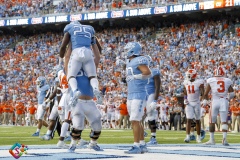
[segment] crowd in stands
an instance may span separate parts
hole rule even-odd
[[[76,13],[92,11],[101,11],[114,10],[124,8],[122,7],[127,8],[131,7],[132,8],[146,6],[162,5],[177,3],[177,1],[173,0],[0,0],[0,17],[18,17],[39,16],[44,14],[61,13]]]
[[[123,48],[128,41],[136,41],[140,42],[143,48],[143,54],[151,55],[154,62],[154,66],[160,68],[162,85],[164,93],[160,93],[159,100],[165,100],[169,102],[171,98],[182,94],[184,77],[188,68],[195,68],[198,74],[198,78],[206,79],[213,76],[213,69],[218,65],[224,66],[226,70],[226,76],[232,79],[234,83],[233,87],[235,91],[238,102],[240,98],[240,37],[238,32],[229,32],[234,30],[234,23],[239,20],[220,19],[218,20],[208,20],[200,22],[184,23],[180,25],[173,24],[170,28],[163,23],[161,27],[147,25],[127,27],[113,27],[97,30],[97,37],[101,40],[102,50],[101,62],[98,68],[98,75],[101,89],[106,99],[117,97],[126,97],[127,91],[125,76],[125,71],[122,67],[121,62],[127,62],[126,58],[123,52]],[[53,69],[58,63],[58,55],[62,37],[62,32],[56,33],[49,32],[47,33],[37,34],[25,37],[18,35],[0,36],[0,55],[1,59],[0,64],[0,118],[3,123],[8,123],[3,121],[4,112],[14,113],[18,109],[15,107],[21,104],[25,107],[21,113],[27,115],[28,108],[31,106],[37,106],[36,101],[36,87],[35,80],[40,76],[45,76],[50,84],[52,83],[54,78],[52,75]],[[13,42],[17,42],[15,46],[4,48]],[[156,33],[156,38],[150,37]],[[239,102],[235,104],[239,107]],[[235,114],[240,114],[240,110]]]

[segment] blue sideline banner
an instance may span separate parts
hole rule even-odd
[[[183,4],[154,7],[142,8],[130,9],[126,10],[106,11],[96,12],[67,15],[48,16],[31,18],[6,19],[4,19],[0,20],[0,26],[6,26],[29,25],[44,24],[57,23],[64,22],[68,22],[77,20],[81,21],[96,20],[105,19],[124,18],[140,16],[156,15],[163,14],[182,12],[188,12],[201,10],[218,8],[214,6],[215,2],[220,0],[216,0],[214,1],[207,1],[203,2],[187,3]],[[239,6],[240,4],[240,0],[234,0],[234,7],[235,6]],[[227,8],[227,5],[222,6]],[[218,1],[217,4],[219,3]]]

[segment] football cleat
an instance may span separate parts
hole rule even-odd
[[[203,130],[200,131],[201,139],[202,140],[205,138],[206,132]]]
[[[124,153],[129,154],[141,154],[142,152],[140,148],[141,147],[133,146],[132,147],[130,150],[126,151],[124,151]]]
[[[82,139],[81,138],[78,144],[80,148],[84,147],[85,145],[89,144],[89,142]]]
[[[35,132],[32,136],[39,136],[39,132]]]
[[[190,139],[189,138],[185,138],[184,141],[185,143],[189,143],[190,141]]]
[[[203,144],[207,145],[215,145],[215,140],[209,140],[209,141]]]
[[[64,141],[71,141],[71,136],[68,136],[64,138]]]
[[[66,148],[67,146],[64,141],[60,141],[60,139],[57,144],[57,147],[62,148]]]
[[[148,151],[146,144],[144,145],[140,145],[141,153],[147,153]]]
[[[192,141],[196,140],[196,136],[194,135],[190,135],[190,140]]]
[[[95,96],[97,100],[96,103],[98,104],[102,104],[103,100],[103,98],[102,94],[99,90],[95,90],[93,91]]]
[[[68,152],[69,152],[73,153],[75,150],[76,149],[76,145],[74,144],[70,144],[70,146],[68,150]]]
[[[49,135],[46,134],[40,137],[41,140],[47,140],[47,141],[53,138]]]
[[[105,151],[96,144],[89,143],[88,148],[90,149],[94,149],[96,151]]]
[[[224,139],[223,138],[222,143],[224,146],[229,146],[229,144],[226,139]]]
[[[72,96],[69,101],[69,106],[71,107],[75,107],[78,102],[78,99],[81,93],[79,93],[81,92],[77,90],[75,91],[74,92],[73,98]]]
[[[151,137],[149,143],[148,141],[147,145],[157,145],[158,143],[156,139],[157,138]]]
[[[200,137],[196,139],[197,144],[198,143],[201,143],[201,138]]]

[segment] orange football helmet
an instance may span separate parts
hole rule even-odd
[[[197,73],[195,69],[189,69],[186,73],[186,78],[189,80],[196,79],[197,75]]]
[[[224,76],[225,74],[225,69],[224,71],[223,67],[217,67],[214,71],[214,76]]]

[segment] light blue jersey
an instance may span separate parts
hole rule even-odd
[[[88,77],[84,71],[82,69],[78,74],[76,78],[78,86],[78,89],[81,93],[81,95],[89,96],[93,98],[94,96],[92,87],[90,83],[90,81]]]
[[[44,99],[46,95],[49,88],[50,88],[49,85],[45,85],[41,87],[37,87],[38,95],[37,94],[38,104],[42,104],[44,101]]]
[[[160,76],[160,72],[159,69],[155,68],[153,68],[151,69],[152,77],[148,79],[148,82],[145,88],[146,88],[147,95],[149,95],[155,93],[155,89],[154,76],[158,75],[159,76]]]
[[[93,27],[89,25],[81,25],[80,23],[78,24],[70,24],[66,25],[64,29],[64,33],[68,32],[70,34],[71,38],[72,46],[72,50],[76,49],[77,48],[84,47],[91,48],[89,47],[93,44],[96,44],[95,38],[94,36],[95,32]]]
[[[144,56],[140,56],[131,60],[127,65],[126,73],[127,75],[126,82],[127,80],[128,90],[128,98],[129,100],[136,99],[145,99],[146,97],[146,92],[145,87],[148,82],[148,79],[145,80],[141,79],[134,79],[133,75],[142,74],[142,73],[138,68],[139,65],[148,65],[148,59]]]

